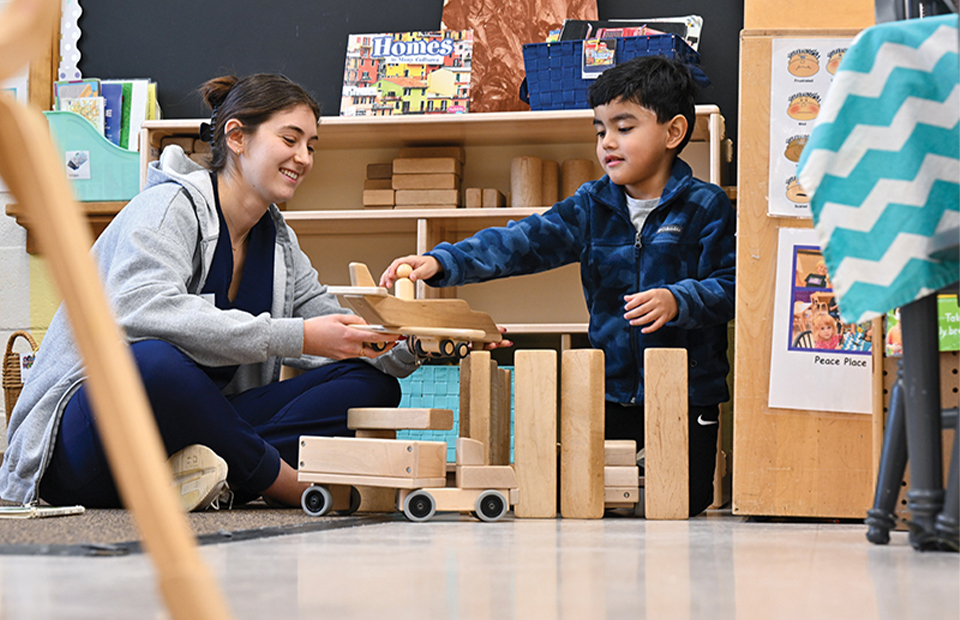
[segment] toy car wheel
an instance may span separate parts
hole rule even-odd
[[[475,509],[476,516],[483,521],[492,522],[499,520],[505,515],[509,508],[509,504],[503,494],[495,490],[486,490],[481,493],[476,500]]]
[[[330,512],[333,504],[332,496],[330,492],[326,487],[318,486],[311,486],[304,491],[301,497],[301,506],[308,515],[316,517],[323,516]]]
[[[426,491],[422,490],[418,490],[408,494],[403,503],[403,512],[407,519],[413,522],[423,522],[428,520],[435,514],[436,504],[432,496]]]
[[[455,357],[459,359],[466,358],[470,352],[470,348],[468,342],[461,342],[456,345],[456,352]]]
[[[415,338],[414,342],[414,346],[415,352],[419,357],[426,357],[430,354],[423,348],[422,342],[419,338]]]
[[[380,352],[386,349],[386,343],[374,342],[372,343],[367,343],[366,346],[376,352]]]
[[[456,351],[455,344],[450,339],[444,339],[439,342],[439,350],[440,354],[444,357],[450,357],[454,356]]]
[[[343,516],[347,516],[353,514],[359,509],[362,500],[360,493],[356,487],[352,486],[350,488],[350,506],[346,509],[336,511],[336,514]]]

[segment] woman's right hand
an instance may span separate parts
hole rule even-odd
[[[418,255],[408,255],[394,260],[382,274],[380,280],[380,286],[386,288],[390,288],[397,279],[397,269],[401,264],[406,264],[413,268],[413,272],[408,276],[411,281],[426,280],[434,276],[442,270],[441,266],[438,260],[432,256]]]
[[[362,318],[349,314],[330,314],[304,320],[304,336],[303,353],[338,360],[361,357],[374,358],[394,347],[400,336],[357,329],[350,325],[367,325]],[[367,345],[373,343],[382,344],[386,347],[378,352]]]

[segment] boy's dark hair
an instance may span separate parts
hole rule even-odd
[[[658,123],[665,123],[678,114],[684,115],[688,124],[687,132],[675,153],[679,154],[690,140],[696,119],[695,104],[698,88],[688,68],[679,62],[662,55],[636,57],[604,71],[588,89],[588,102],[592,109],[621,98],[656,113]]]

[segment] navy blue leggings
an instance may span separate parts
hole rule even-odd
[[[210,377],[196,363],[172,345],[152,339],[131,345],[168,456],[191,444],[205,444],[228,462],[228,481],[242,501],[255,498],[275,481],[280,469],[280,458],[296,468],[300,435],[353,435],[346,425],[347,410],[352,407],[396,407],[401,396],[398,380],[359,360],[337,361],[293,378],[225,397]],[[54,505],[81,504],[90,507],[117,507],[121,505],[98,433],[95,428],[85,385],[72,396],[64,411],[51,461],[40,484],[40,497]]]

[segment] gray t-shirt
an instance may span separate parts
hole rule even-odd
[[[660,198],[642,200],[633,198],[628,195],[625,195],[631,220],[638,232],[642,231],[643,224],[648,216],[656,207],[659,204]]]

